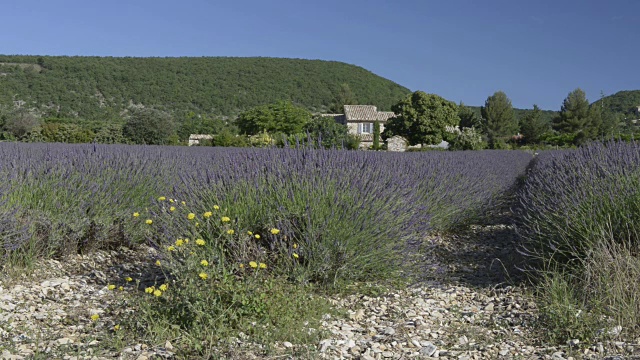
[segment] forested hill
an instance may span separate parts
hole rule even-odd
[[[607,96],[600,100],[596,101],[591,105],[596,104],[600,105],[601,101],[605,102],[604,103],[604,107],[615,113],[623,114],[626,116],[636,116],[637,107],[640,106],[640,90],[629,90],[625,91],[620,91],[612,95]]]
[[[218,115],[233,115],[248,108],[281,100],[289,100],[312,111],[325,111],[332,103],[342,84],[348,84],[358,101],[363,104],[375,104],[384,111],[411,91],[406,88],[358,66],[332,61],[274,58],[191,57],[171,58],[60,57],[56,56],[0,56],[0,104],[11,104],[15,101],[25,101],[28,106],[39,108],[45,116],[103,119],[114,114],[130,104],[141,104],[171,111],[183,110]]]

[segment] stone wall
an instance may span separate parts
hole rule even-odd
[[[387,144],[387,150],[389,151],[398,152],[402,152],[406,151],[408,143],[406,139],[400,136],[396,135],[386,140]]]

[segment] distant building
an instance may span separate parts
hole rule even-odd
[[[360,148],[368,148],[373,145],[373,126],[375,121],[380,122],[380,132],[384,131],[384,126],[389,119],[395,117],[394,112],[384,112],[378,111],[376,106],[372,105],[344,105],[344,110],[345,114],[322,114],[322,116],[333,117],[338,123],[347,125],[350,134],[357,135],[361,140]]]
[[[191,134],[188,141],[188,146],[198,145],[200,142],[200,140],[212,140],[213,136],[212,135],[202,134]]]

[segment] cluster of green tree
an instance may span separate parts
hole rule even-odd
[[[234,143],[234,146],[248,145],[253,146],[298,146],[302,144],[309,146],[314,146],[328,148],[337,148],[358,149],[360,141],[358,137],[349,133],[346,125],[340,124],[332,117],[328,116],[312,115],[308,110],[294,105],[290,102],[280,101],[272,104],[256,107],[240,114],[235,122],[240,134],[236,138],[243,139],[245,134],[249,137],[247,144]],[[213,145],[221,145],[218,137],[214,135]]]
[[[385,138],[397,135],[405,137],[411,145],[430,145],[437,144],[444,140],[450,142],[450,148],[454,150],[478,149],[488,147],[493,149],[510,148],[524,145],[531,146],[575,146],[590,140],[601,139],[634,134],[636,130],[634,123],[629,120],[626,124],[620,113],[616,113],[607,106],[607,97],[590,105],[584,92],[578,88],[570,93],[564,101],[559,112],[552,112],[551,116],[534,105],[532,110],[525,112],[519,118],[510,100],[504,92],[499,91],[488,97],[484,105],[480,109],[480,114],[472,108],[446,100],[437,95],[417,91],[411,94],[391,108],[398,116],[390,119],[383,134]]]
[[[332,61],[274,58],[189,57],[177,58],[138,58],[31,56],[0,56],[0,104],[8,105],[16,101],[25,101],[24,106],[37,109],[44,117],[57,118],[77,117],[85,119],[105,121],[116,116],[131,104],[142,105],[172,113],[188,111],[218,116],[234,116],[255,106],[286,100],[315,112],[326,112],[335,102],[336,94],[340,93],[342,84],[349,83],[361,103],[375,104],[382,109],[387,109],[400,98],[409,93],[408,89],[358,66]]]

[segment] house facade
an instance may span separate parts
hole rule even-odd
[[[374,122],[378,121],[380,125],[380,132],[384,131],[384,126],[389,119],[395,117],[394,112],[386,112],[378,111],[376,106],[372,105],[344,105],[344,114],[321,114],[324,116],[333,117],[339,123],[347,126],[350,134],[358,136],[361,140],[360,147],[366,149],[373,145]]]

